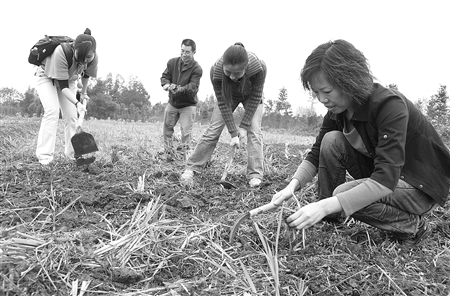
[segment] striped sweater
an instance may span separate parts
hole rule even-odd
[[[250,52],[247,52],[249,61],[245,74],[247,77],[245,86],[243,87],[244,93],[237,95],[233,95],[231,107],[227,104],[222,92],[222,79],[224,78],[223,67],[223,56],[211,67],[210,75],[214,90],[222,116],[230,134],[233,138],[239,134],[233,117],[233,112],[240,103],[244,105],[245,112],[240,124],[239,127],[246,129],[251,125],[251,121],[256,110],[262,101],[263,89],[267,71],[267,67],[263,61],[258,59],[256,55]],[[239,85],[237,82],[233,87],[233,94],[238,94],[237,90]]]

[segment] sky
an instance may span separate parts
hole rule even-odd
[[[362,51],[370,63],[373,74],[382,85],[396,84],[401,92],[412,101],[434,95],[442,84],[450,88],[450,1],[446,0],[212,0],[56,0],[0,0],[0,87],[14,88],[23,93],[30,87],[35,87],[34,67],[28,63],[27,57],[33,44],[45,35],[67,35],[74,38],[88,27],[97,41],[97,53],[99,57],[99,78],[105,79],[110,72],[114,77],[119,73],[127,82],[132,75],[140,80],[151,97],[151,104],[168,101],[167,93],[161,89],[160,78],[168,60],[180,54],[181,41],[186,38],[193,39],[197,45],[195,58],[203,68],[204,74],[200,82],[198,97],[202,100],[214,93],[209,78],[209,69],[228,47],[236,42],[242,42],[247,50],[252,52],[265,61],[268,69],[264,90],[265,99],[277,100],[281,87],[287,88],[289,102],[295,112],[299,106],[309,106],[308,97],[301,85],[300,72],[307,57],[317,46],[330,40],[345,39]],[[325,110],[316,104],[319,114]]]

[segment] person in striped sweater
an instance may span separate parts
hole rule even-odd
[[[263,109],[263,102],[262,98],[267,69],[266,64],[253,53],[247,51],[242,43],[236,43],[227,49],[211,68],[210,77],[217,100],[209,126],[199,141],[193,153],[187,161],[187,166],[181,177],[182,181],[192,180],[195,172],[200,172],[211,158],[224,127],[226,126],[231,136],[230,146],[238,147],[243,137],[247,136],[247,146],[248,158],[247,173],[250,187],[260,186],[263,176],[263,145],[261,125]],[[234,121],[233,112],[241,102],[245,110],[244,115],[238,127]]]

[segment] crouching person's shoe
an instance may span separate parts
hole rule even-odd
[[[425,241],[426,238],[431,234],[431,230],[430,227],[427,222],[423,219],[420,220],[418,229],[415,235],[410,235],[398,234],[394,234],[394,239],[403,245],[408,247],[412,247],[413,248],[418,246]]]
[[[428,238],[431,233],[431,230],[429,225],[426,221],[422,219],[421,223],[419,225],[418,230],[414,237],[412,238],[410,242],[413,246],[417,246],[421,244],[427,238]]]

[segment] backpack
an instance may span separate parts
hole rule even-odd
[[[28,59],[28,63],[35,65],[40,66],[43,60],[52,54],[57,46],[61,44],[65,55],[68,62],[68,68],[72,67],[73,55],[73,51],[71,47],[71,43],[75,40],[67,36],[51,36],[45,35],[45,37],[41,39],[30,49],[30,53]]]

